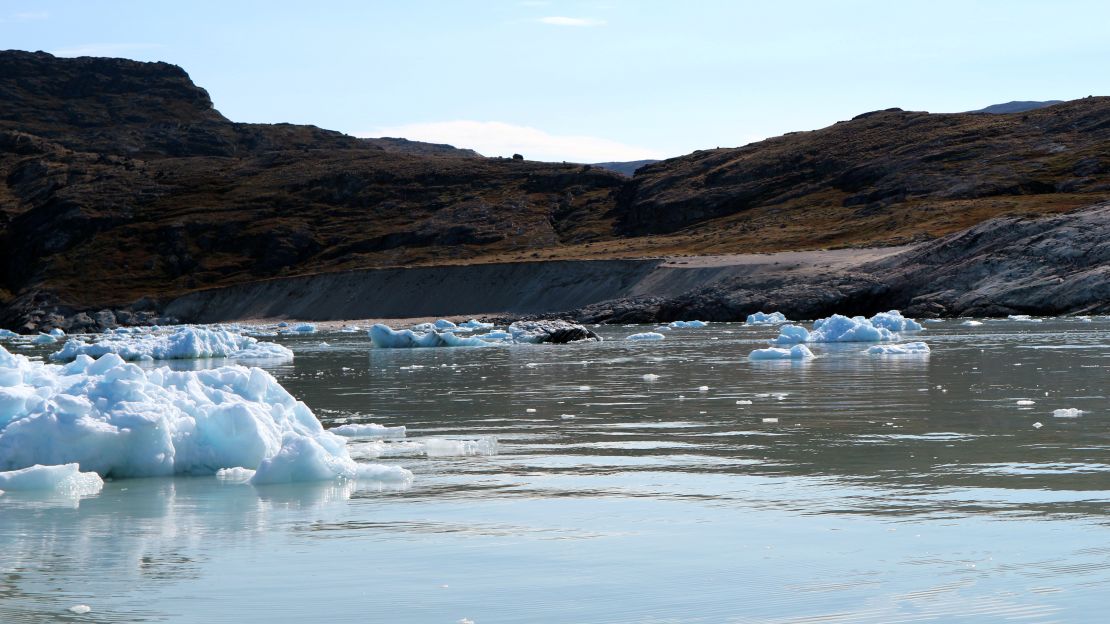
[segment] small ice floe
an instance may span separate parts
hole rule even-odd
[[[962,326],[974,327],[983,325],[983,322],[975,320],[966,320],[961,323]]]
[[[572,414],[562,414],[558,416],[560,417],[560,418],[565,420],[574,419],[576,416]]]
[[[778,423],[780,419],[773,417],[765,417],[767,418],[762,418],[762,422],[765,423],[771,424]]]
[[[780,330],[780,335],[771,341],[772,344],[785,345],[792,345],[809,341],[809,331],[802,326],[794,325],[784,325]]]
[[[892,356],[893,355],[926,355],[930,353],[930,349],[926,343],[922,342],[914,342],[912,343],[881,345],[875,345],[868,348],[865,353],[872,355]]]
[[[292,327],[292,332],[303,333],[315,333],[317,330],[317,326],[312,323],[304,322],[306,323],[300,323]]]
[[[100,492],[103,486],[103,479],[96,472],[81,472],[77,463],[68,463],[60,465],[46,465],[36,464],[22,469],[0,472],[0,491],[47,491],[70,496],[87,496]]]
[[[816,357],[806,345],[798,344],[790,348],[775,348],[775,347],[753,350],[748,356],[750,360],[803,360]]]
[[[1044,321],[1038,318],[1034,318],[1027,314],[1018,314],[1014,315],[1008,315],[1008,319],[1013,321],[1026,322],[1032,322],[1039,323]]]
[[[662,340],[666,337],[662,334],[657,332],[642,332],[627,336],[626,339],[636,341],[653,341]]]
[[[135,361],[220,358],[293,360],[293,352],[281,345],[259,341],[255,338],[224,330],[187,326],[182,326],[168,334],[114,335],[102,337],[91,343],[78,339],[69,339],[61,349],[49,356],[51,360],[61,362],[71,361],[82,355],[97,357],[114,353],[124,360]]]
[[[59,328],[53,328],[47,333],[52,336],[56,338],[61,338],[66,336],[65,331]]]
[[[32,343],[36,345],[45,345],[54,344],[58,341],[57,337],[51,334],[41,333],[33,339]]]
[[[357,438],[402,438],[406,436],[406,426],[386,426],[374,423],[353,423],[331,428],[327,431],[344,437]]]
[[[412,329],[395,330],[383,324],[374,324],[368,331],[373,345],[378,348],[484,347],[494,345],[517,344],[538,344],[545,343],[560,344],[583,341],[601,341],[599,336],[583,326],[563,321],[520,321],[509,326],[509,330],[492,330],[487,333],[462,336],[458,327],[437,326],[433,323],[419,324]]]
[[[1032,427],[1036,429],[1039,429],[1043,427],[1043,424],[1040,422],[1037,422],[1033,423]]]
[[[525,412],[528,413],[535,413],[538,411],[534,408],[526,408]]]
[[[641,377],[644,381],[651,382],[657,381],[660,377],[659,375],[650,373],[649,374],[645,374]]]
[[[708,392],[709,390],[709,386],[705,385],[701,386],[699,386],[697,390],[700,392]]]
[[[431,457],[442,457],[475,456],[481,455],[488,456],[496,455],[498,451],[498,444],[496,438],[489,437],[474,439],[453,439],[431,438],[423,440],[426,456]]]
[[[788,320],[783,313],[775,311],[776,312],[766,313],[760,311],[753,314],[748,315],[745,322],[750,325],[768,325],[786,323]]]
[[[92,610],[90,606],[83,604],[79,604],[69,607],[67,610],[75,614],[80,615],[84,615],[90,613]]]
[[[460,327],[471,329],[490,329],[494,327],[494,323],[486,323],[479,321],[475,319],[471,319],[463,323],[459,324]]]
[[[686,328],[703,328],[707,326],[708,322],[698,320],[684,321],[680,320],[671,322],[668,326],[673,329]]]
[[[1020,399],[1016,401],[1016,404],[1020,406],[1030,406],[1035,404],[1035,401],[1027,399]]]
[[[323,348],[325,349],[330,347],[330,344],[325,341],[323,341],[318,344],[318,348]]]
[[[1066,408],[1062,409],[1057,409],[1053,411],[1053,416],[1057,418],[1076,418],[1080,416],[1084,413],[1083,411],[1075,408]],[[2,489],[1,485],[0,489]]]
[[[579,391],[589,391],[592,389],[591,386],[587,385],[580,385],[578,388]]]
[[[326,431],[309,408],[291,395],[263,369],[229,366],[198,371],[149,370],[126,362],[113,352],[95,359],[83,354],[67,365],[45,364],[0,349],[0,470],[16,470],[41,465],[71,464],[100,475],[118,478],[182,475],[211,475],[224,468],[256,469],[252,483],[356,478],[360,469],[347,452],[347,439]],[[396,481],[411,481],[411,473],[399,467],[381,473]]]
[[[754,403],[750,400],[745,400],[741,399],[743,400],[736,400],[735,403],[737,405],[750,405]]]
[[[0,329],[0,340],[15,338],[20,335],[10,330],[4,329]]]

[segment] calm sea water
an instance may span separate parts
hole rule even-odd
[[[728,324],[670,332],[662,343],[634,343],[621,338],[644,328],[602,328],[603,344],[372,352],[365,334],[325,334],[282,340],[298,353],[295,362],[270,369],[291,392],[310,405],[324,422],[368,422],[408,426],[410,438],[497,439],[496,455],[427,458],[416,444],[393,443],[377,461],[406,466],[417,475],[409,489],[327,484],[257,487],[197,478],[114,481],[96,496],[76,501],[11,494],[0,496],[0,622],[169,622],[606,623],[1106,622],[1110,597],[1110,320],[991,321],[970,328],[953,321],[932,324],[919,336],[934,349],[929,357],[876,357],[862,354],[861,344],[814,348],[821,357],[808,363],[750,363],[745,356],[777,332]],[[1053,409],[1084,409],[1079,418],[1056,418]],[[93,608],[83,616],[66,610],[79,603]]]

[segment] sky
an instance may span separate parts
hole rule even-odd
[[[178,64],[209,92],[217,108],[232,121],[310,124],[359,136],[399,136],[472,148],[488,156],[522,154],[528,159],[582,162],[620,161],[677,156],[698,149],[740,145],[789,132],[823,127],[867,111],[891,107],[934,112],[957,112],[1013,100],[1073,99],[1090,95],[1110,95],[1110,3],[1103,0],[894,1],[586,0],[321,1],[190,0],[186,2],[107,0],[0,0],[0,49],[44,50],[59,56],[113,56]]]

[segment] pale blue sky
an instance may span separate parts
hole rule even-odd
[[[555,0],[361,2],[203,1],[0,0],[0,48],[160,60],[182,65],[225,115],[236,121],[308,123],[363,136],[396,135],[458,143],[493,156],[518,150],[535,159],[589,161],[673,156],[708,147],[737,145],[789,131],[819,128],[868,110],[891,107],[939,112],[960,111],[1016,99],[1069,99],[1110,92],[1110,1],[879,1],[803,2]]]

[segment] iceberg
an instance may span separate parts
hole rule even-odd
[[[673,329],[682,328],[703,328],[707,326],[708,322],[698,320],[684,321],[679,320],[679,321],[670,322],[669,327]]]
[[[487,323],[481,322],[475,319],[471,319],[463,323],[459,324],[459,328],[460,327],[471,329],[490,329],[494,327],[494,323]]]
[[[491,346],[495,342],[484,340],[479,336],[459,336],[450,331],[440,332],[432,330],[421,332],[409,329],[401,330],[395,330],[383,324],[375,324],[367,331],[373,346],[379,348],[421,348],[444,347],[480,347]]]
[[[66,337],[66,332],[59,328],[53,328],[47,333],[50,335],[57,338]]]
[[[794,325],[786,325],[780,328],[780,335],[771,341],[772,344],[783,345],[790,345],[809,341],[809,331],[802,326]]]
[[[790,348],[775,348],[775,347],[753,350],[749,355],[749,359],[754,360],[803,360],[816,357],[805,345],[797,344]]]
[[[315,324],[305,322],[307,323],[300,323],[294,326],[292,329],[293,332],[302,333],[314,333],[318,330]]]
[[[178,328],[170,334],[110,335],[89,344],[80,339],[69,339],[61,349],[49,356],[52,361],[61,362],[72,361],[81,355],[96,357],[112,353],[127,361],[220,358],[251,359],[291,359],[295,356],[288,348],[274,343],[260,342],[255,338],[223,330],[186,326]]]
[[[851,318],[835,314],[827,318],[815,321],[807,342],[872,342],[891,341],[896,339],[894,332],[886,327],[876,327],[870,320],[859,316]]]
[[[54,344],[58,341],[57,337],[51,334],[41,333],[33,339],[32,343],[36,345],[45,345]]]
[[[72,496],[84,496],[99,493],[103,486],[103,479],[94,472],[81,472],[77,463],[69,463],[61,465],[44,465],[38,464],[12,471],[0,472],[0,491],[49,491]]]
[[[15,338],[20,335],[10,330],[4,329],[0,329],[0,340]]]
[[[520,321],[509,326],[508,331],[494,330],[484,334],[474,334],[463,336],[457,327],[441,329],[430,323],[418,324],[411,329],[395,330],[383,324],[375,324],[368,332],[373,346],[380,348],[480,347],[502,344],[530,344],[549,343],[560,344],[581,341],[601,341],[600,337],[583,326],[562,321]]]
[[[761,311],[748,315],[745,324],[754,325],[761,325],[780,324],[788,321],[784,314],[777,312],[765,313]]]
[[[890,310],[892,311],[878,313],[870,318],[870,322],[874,327],[887,329],[893,332],[921,331],[925,329],[921,324],[912,319],[906,318],[897,310]]]
[[[930,349],[926,343],[922,342],[914,342],[910,343],[885,345],[876,345],[867,349],[865,353],[872,355],[924,355],[930,353]]]
[[[17,470],[38,465],[78,464],[81,470],[115,478],[216,474],[220,469],[241,468],[256,470],[251,482],[268,483],[300,479],[357,478],[360,468],[349,455],[345,438],[326,431],[309,408],[289,394],[270,374],[261,369],[234,365],[199,371],[146,370],[111,352],[96,359],[83,354],[67,365],[38,363],[0,348],[0,470]],[[381,474],[407,483],[412,473],[399,468],[382,470]]]
[[[971,327],[980,326],[984,324],[980,321],[974,320],[967,320],[963,322],[962,321],[961,325]]]
[[[627,340],[640,341],[653,341],[662,340],[666,337],[662,334],[657,332],[643,332],[630,335],[626,337]]]
[[[1084,413],[1083,411],[1075,408],[1066,408],[1062,409],[1057,409],[1053,411],[1053,416],[1057,418],[1076,418],[1080,416]],[[4,489],[1,483],[0,485],[0,489]]]

